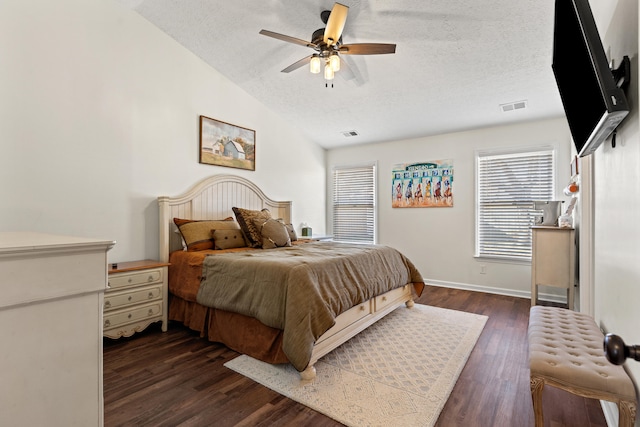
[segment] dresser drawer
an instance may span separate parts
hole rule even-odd
[[[150,318],[162,316],[162,308],[163,304],[161,300],[156,302],[135,307],[128,310],[122,310],[105,313],[103,323],[104,329],[108,329],[135,322],[145,320]]]
[[[163,271],[162,267],[157,269],[149,269],[144,271],[127,273],[113,274],[109,275],[109,285],[112,289],[117,288],[146,284],[161,282],[163,279]]]
[[[131,291],[106,292],[104,299],[104,310],[107,311],[141,303],[148,302],[162,298],[162,284],[141,287]]]
[[[384,294],[379,296],[375,297],[375,306],[374,310],[377,312],[391,305],[395,305],[401,302],[405,301],[411,297],[411,291],[409,285],[405,285],[405,286],[391,290]]]

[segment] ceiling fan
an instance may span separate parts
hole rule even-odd
[[[336,71],[343,70],[341,74],[345,79],[349,80],[355,77],[345,61],[341,64],[340,55],[361,55],[394,54],[396,48],[396,44],[366,43],[342,44],[342,34],[346,21],[349,7],[336,2],[331,11],[326,10],[321,13],[321,20],[327,26],[313,32],[310,42],[297,38],[262,29],[260,34],[278,39],[287,42],[311,48],[316,52],[286,67],[282,72],[288,73],[308,64],[312,73],[320,73],[322,64],[324,63],[324,80],[333,80]]]

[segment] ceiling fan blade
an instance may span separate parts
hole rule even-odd
[[[332,46],[338,43],[342,34],[346,21],[349,8],[342,4],[336,2],[333,7],[329,16],[324,33],[324,41],[327,45]]]
[[[304,40],[289,36],[274,32],[262,29],[259,33],[263,35],[278,39],[283,41],[307,47],[314,48],[318,47],[313,43]]]
[[[342,45],[339,50],[341,54],[364,55],[387,54],[391,54],[395,53],[396,48],[396,44],[370,43],[356,43],[352,44]]]
[[[297,69],[309,63],[313,55],[308,55],[310,56],[301,59],[301,60],[297,61],[284,69],[280,72],[287,73],[288,73]]]

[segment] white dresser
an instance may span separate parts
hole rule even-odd
[[[562,228],[550,226],[534,226],[532,230],[532,267],[531,290],[531,306],[537,305],[538,285],[564,288],[567,292],[567,305],[569,309],[573,309],[574,297],[575,257],[575,230],[571,228]]]
[[[0,232],[0,424],[10,426],[100,426],[104,425],[103,406],[102,360],[102,301],[107,282],[107,252],[115,243],[110,241],[24,232]]]

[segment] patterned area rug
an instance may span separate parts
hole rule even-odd
[[[316,363],[317,378],[310,382],[305,382],[291,365],[271,365],[243,355],[226,363],[227,367],[275,391],[349,426],[430,426],[434,425],[487,321],[486,316],[416,304],[412,309],[400,307],[326,356]]]

